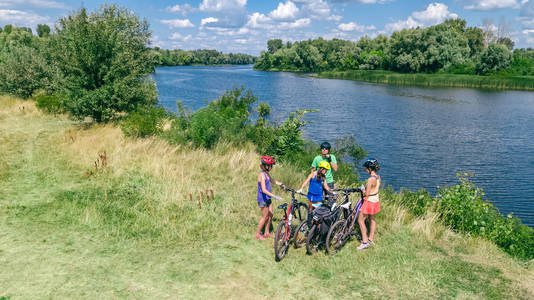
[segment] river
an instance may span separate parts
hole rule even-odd
[[[176,100],[194,109],[198,109],[233,87],[243,86],[252,90],[259,100],[268,102],[272,106],[272,120],[284,120],[288,113],[300,109],[320,109],[307,115],[305,120],[314,121],[304,128],[305,137],[318,142],[329,141],[347,134],[354,135],[362,147],[373,157],[379,160],[383,182],[397,190],[404,187],[414,191],[423,188],[435,195],[438,187],[457,183],[456,174],[460,172],[474,173],[473,181],[485,191],[486,197],[505,215],[511,212],[529,226],[534,227],[534,92],[502,91],[456,88],[428,88],[406,87],[341,80],[315,78],[295,73],[254,71],[251,66],[185,66],[158,68],[152,76],[158,87],[160,104],[176,112]]]

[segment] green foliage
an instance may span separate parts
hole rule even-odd
[[[13,25],[9,24],[8,24],[4,26],[4,31],[6,34],[10,34],[11,33],[13,29]]]
[[[493,242],[510,254],[519,258],[527,260],[534,259],[534,230],[522,224],[520,220],[512,215],[504,216],[489,202],[485,201],[483,191],[470,181],[467,174],[459,175],[460,184],[439,189],[436,198],[432,198],[425,189],[414,193],[403,189],[400,197],[396,199],[397,202],[407,208],[416,216],[424,215],[429,209],[438,213],[441,221],[455,231],[485,238]]]
[[[37,27],[37,33],[39,37],[46,37],[50,35],[50,27],[48,25],[44,24],[38,24]]]
[[[30,98],[36,90],[51,90],[56,71],[53,65],[48,62],[42,54],[45,49],[45,45],[40,43],[32,34],[20,28],[12,28],[0,34],[0,70],[0,91],[24,98]]]
[[[500,44],[491,43],[482,53],[480,57],[480,61],[477,65],[476,69],[478,74],[494,73],[500,70],[508,68],[511,62],[512,56],[509,49],[505,46]]]
[[[227,54],[214,50],[201,49],[197,50],[185,50],[177,49],[173,50],[163,49],[156,47],[151,51],[156,66],[175,66],[194,65],[198,64],[203,65],[237,64],[253,64],[256,58],[250,55],[241,53],[231,53]]]
[[[163,131],[163,127],[166,121],[171,118],[171,114],[162,107],[143,107],[131,113],[121,122],[121,128],[126,136],[135,137],[143,137],[161,135]]]
[[[510,64],[509,53],[513,46],[513,41],[507,37],[500,38],[485,48],[485,36],[482,29],[475,27],[466,27],[466,21],[458,18],[447,20],[440,24],[424,28],[405,29],[393,32],[390,37],[380,35],[373,39],[367,36],[362,37],[358,42],[345,41],[337,39],[327,40],[320,38],[284,44],[279,40],[270,40],[267,45],[269,51],[262,52],[253,68],[261,70],[311,72],[362,70],[389,70],[404,73],[430,73],[443,72],[453,74],[497,74],[510,76],[525,75],[530,74],[528,69],[528,61],[534,62],[534,57],[524,57],[518,64],[527,67],[521,68],[516,67],[507,69]],[[495,49],[496,44],[510,50]]]
[[[62,113],[64,110],[61,102],[60,97],[54,94],[49,95],[47,94],[43,94],[45,95],[40,95],[35,98],[36,102],[36,106],[40,109],[48,113],[55,114]]]
[[[60,19],[57,33],[54,37],[54,51],[53,59],[57,61],[63,74],[61,89],[66,109],[76,118],[90,117],[97,122],[106,122],[120,117],[122,113],[136,110],[139,106],[150,106],[157,102],[156,91],[154,83],[144,78],[154,68],[149,49],[145,46],[150,42],[150,33],[147,21],[142,21],[129,10],[115,5],[107,5],[88,15],[85,9],[81,9],[74,14]]]
[[[267,45],[267,46],[269,53],[273,54],[277,51],[282,48],[283,44],[281,39],[271,39],[273,40],[268,40]]]

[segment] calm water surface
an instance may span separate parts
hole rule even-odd
[[[259,100],[268,102],[273,109],[272,117],[276,120],[283,120],[289,113],[298,109],[319,109],[320,112],[309,113],[306,118],[315,121],[304,128],[305,137],[319,142],[336,138],[348,134],[353,134],[368,153],[380,161],[383,181],[397,190],[403,186],[413,191],[424,188],[433,193],[437,191],[436,187],[457,183],[456,173],[469,172],[476,174],[472,180],[485,190],[486,197],[498,207],[504,215],[512,212],[530,226],[534,228],[534,93],[517,91],[490,91],[471,89],[431,89],[371,84],[351,81],[313,78],[291,73],[264,72],[252,70],[252,66],[198,67],[159,67],[153,76],[159,91],[159,98],[162,105],[175,111],[177,99],[195,110],[203,106],[206,102],[215,99],[229,88],[243,86],[252,90]]]

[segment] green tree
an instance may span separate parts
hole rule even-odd
[[[38,24],[37,27],[37,33],[39,37],[44,37],[49,36],[50,32],[50,27],[48,25],[44,24]]]
[[[92,117],[96,122],[106,122],[120,117],[123,113],[133,111],[140,107],[154,105],[157,101],[156,90],[153,81],[146,79],[146,75],[153,70],[153,63],[148,46],[150,39],[150,33],[146,20],[142,21],[129,10],[115,5],[105,5],[90,14],[83,8],[71,15],[60,19],[54,42],[55,59],[63,72],[62,93],[65,108],[76,118]]]
[[[513,50],[515,44],[510,38],[506,37],[502,37],[498,39],[497,42],[499,44],[506,46],[510,51]]]
[[[499,71],[499,70],[508,68],[511,62],[512,55],[509,49],[505,46],[500,44],[490,43],[486,49],[481,53],[480,61],[477,65],[476,69],[478,74],[485,74]]]
[[[470,49],[470,57],[474,57],[478,55],[483,51],[484,47],[484,34],[483,30],[477,27],[470,27],[465,30],[465,35],[468,40],[468,44]]]
[[[8,24],[4,26],[4,31],[6,34],[10,34],[13,30],[13,25],[9,24]]]
[[[272,40],[268,40],[267,45],[269,53],[273,54],[277,51],[282,48],[282,40],[280,39],[270,39]]]

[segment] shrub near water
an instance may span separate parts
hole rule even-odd
[[[441,221],[455,231],[485,238],[493,242],[510,254],[519,258],[527,260],[534,259],[534,230],[524,224],[517,218],[510,215],[504,216],[490,203],[483,199],[484,194],[482,189],[476,187],[464,174],[460,178],[460,184],[439,189],[437,197],[432,199],[427,191],[410,192],[403,189],[402,196],[398,198],[399,202],[417,216],[423,215],[430,209],[437,212]]]

